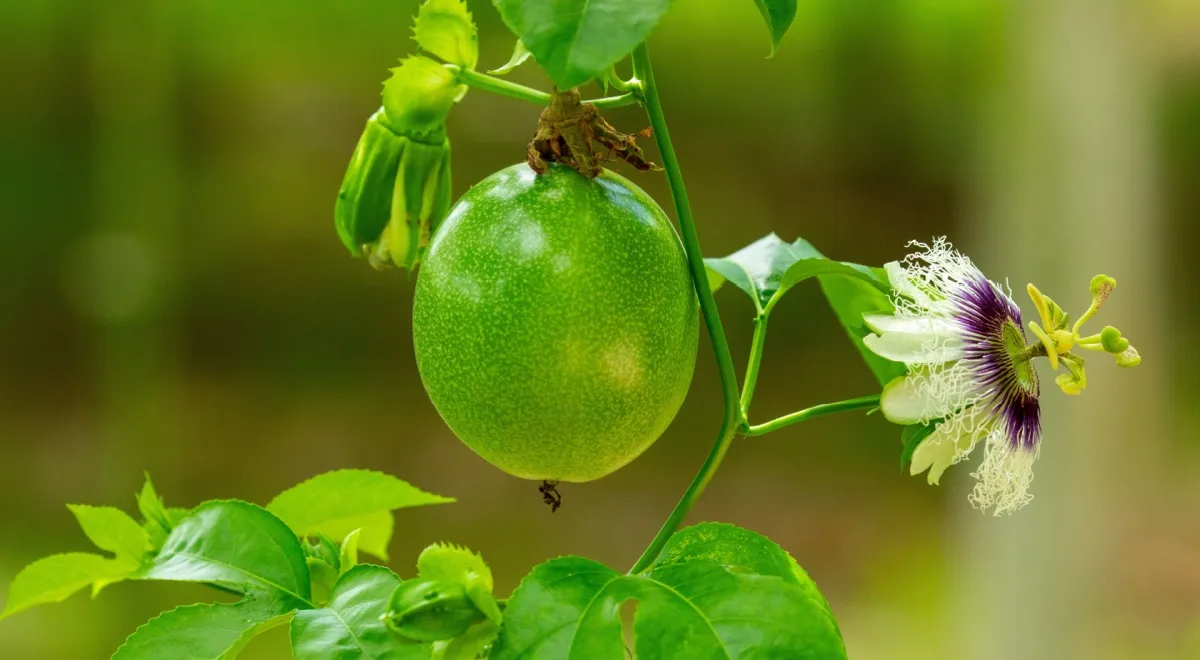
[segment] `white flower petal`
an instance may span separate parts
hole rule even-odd
[[[908,364],[935,364],[959,359],[963,356],[962,349],[961,332],[951,321],[929,317],[905,317],[874,314],[865,314],[864,321],[875,333],[864,338],[864,344],[873,352],[887,359]]]
[[[911,463],[910,474],[914,476],[928,469],[927,482],[932,485],[938,485],[941,476],[947,468],[962,460],[971,453],[978,441],[989,435],[994,425],[990,419],[967,411],[962,411],[938,424],[933,433],[920,444],[914,452]]]
[[[954,462],[955,452],[955,444],[944,437],[937,437],[936,431],[919,445],[913,454],[910,466],[910,475],[915,476],[929,469],[928,483],[932,485],[938,485],[941,474]]]
[[[930,296],[916,285],[906,271],[903,265],[899,262],[893,261],[885,264],[884,268],[893,289],[899,294],[911,299],[920,307],[927,310],[935,307]]]
[[[886,419],[894,423],[908,425],[945,417],[962,409],[979,397],[978,386],[973,380],[971,370],[958,361],[944,367],[939,366],[911,371],[907,376],[898,377],[886,385],[881,395],[881,409]]]

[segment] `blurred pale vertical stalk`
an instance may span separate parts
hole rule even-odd
[[[1035,501],[1011,517],[996,520],[962,506],[952,555],[959,560],[951,577],[958,586],[952,617],[945,629],[954,631],[950,658],[1052,660],[1115,657],[1109,643],[1120,636],[1121,609],[1120,576],[1115,570],[1127,513],[1146,502],[1138,491],[1149,482],[1154,455],[1165,439],[1161,382],[1169,356],[1158,335],[1164,318],[1163,229],[1156,200],[1156,165],[1154,156],[1153,77],[1147,52],[1145,4],[1132,0],[1012,0],[1001,77],[991,103],[987,144],[981,169],[978,216],[966,246],[992,277],[1012,276],[1011,287],[1030,318],[1024,288],[1031,280],[1075,315],[1087,305],[1089,278],[1099,272],[1117,277],[1119,286],[1092,332],[1111,322],[1132,338],[1146,360],[1140,370],[1119,370],[1106,355],[1088,354],[1089,388],[1077,399],[1062,395],[1047,372],[1042,372],[1044,444],[1032,489]]]
[[[122,0],[118,2],[94,1],[89,17],[92,33],[89,76],[94,126],[92,148],[94,234],[84,239],[83,258],[89,265],[80,272],[95,279],[87,288],[93,299],[84,302],[98,326],[96,352],[100,439],[105,465],[96,467],[106,483],[131,484],[158,448],[179,446],[173,310],[177,263],[176,247],[180,210],[180,169],[176,76],[175,35],[179,3],[160,0]]]

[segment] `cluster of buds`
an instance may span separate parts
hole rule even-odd
[[[414,37],[424,53],[441,58],[449,67],[423,54],[406,58],[392,72],[383,89],[383,106],[368,119],[338,194],[334,217],[340,238],[353,255],[365,257],[374,268],[401,267],[411,271],[418,264],[431,235],[451,207],[451,151],[445,128],[446,116],[468,89],[458,81],[457,71],[475,67],[478,57],[476,29],[462,0],[428,0],[420,8],[414,27]]]

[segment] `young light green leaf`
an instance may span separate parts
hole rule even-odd
[[[827,300],[849,337],[881,386],[885,385],[895,378],[907,372],[903,364],[885,359],[871,351],[864,345],[862,339],[871,332],[863,320],[863,315],[869,313],[891,313],[894,309],[890,298],[877,287],[858,279],[842,277],[822,277],[819,282]],[[885,281],[887,277],[876,272],[876,277],[881,281]]]
[[[716,289],[727,280],[752,297],[759,310],[767,307],[771,300],[782,296],[793,286],[811,277],[837,275],[860,279],[878,288],[887,289],[867,267],[829,260],[822,255],[805,240],[799,239],[789,244],[772,233],[724,258],[704,259],[709,272],[709,282]]]
[[[112,660],[160,660],[170,658],[186,658],[190,660],[233,660],[255,635],[285,622],[291,615],[290,611],[282,610],[277,601],[264,601],[248,598],[237,603],[225,604],[199,604],[184,606],[165,612],[138,628],[113,655]]]
[[[143,525],[149,536],[152,550],[156,551],[160,549],[174,525],[170,514],[166,508],[162,499],[157,493],[149,474],[146,472],[144,486],[137,496],[137,505],[144,521]]]
[[[795,18],[797,10],[797,0],[755,0],[770,33],[771,45],[770,56],[774,55],[776,49]]]
[[[364,564],[357,566],[343,574],[334,587],[329,604],[326,608],[298,612],[292,622],[290,632],[294,657],[298,660],[406,660],[429,659],[431,653],[430,644],[405,641],[392,633],[381,619],[392,593],[402,582],[388,568]]]
[[[347,534],[341,545],[339,555],[339,562],[340,570],[343,574],[358,564],[358,546],[361,529],[357,528]]]
[[[445,61],[469,69],[474,69],[478,61],[478,47],[477,30],[467,6],[463,0],[426,0],[420,7],[414,25],[414,38],[422,49],[435,55]]]
[[[151,548],[149,532],[131,517],[119,509],[112,507],[100,507],[84,505],[68,505],[68,509],[74,514],[87,537],[99,548],[113,553],[119,558],[130,562],[135,566],[140,565]]]
[[[289,609],[312,607],[309,573],[300,541],[283,522],[260,507],[242,501],[215,501],[200,505],[173,530],[154,562],[140,577],[147,579],[214,582],[246,594],[279,601]]]
[[[501,613],[492,595],[493,587],[493,579],[490,569],[480,555],[467,549],[448,544],[439,544],[428,545],[418,558],[418,574],[423,578],[461,584],[466,590],[468,596],[478,609],[494,622],[498,624],[501,620]]]
[[[397,478],[382,473],[366,470],[348,469],[326,473],[308,480],[280,494],[266,508],[286,523],[299,536],[322,533],[332,538],[343,538],[355,529],[361,529],[358,543],[361,551],[386,559],[394,522],[390,511],[401,508],[453,502],[453,499],[427,493]]]
[[[752,533],[727,526],[701,526],[668,545],[662,558],[641,575],[623,575],[591,560],[574,557],[559,558],[536,567],[513,594],[504,613],[505,624],[491,656],[492,660],[565,658],[570,659],[625,657],[619,604],[632,599],[639,601],[634,619],[635,656],[672,660],[694,658],[784,657],[799,660],[831,660],[847,658],[841,636],[824,600],[812,597],[815,588],[801,570],[796,572],[779,547]]]
[[[105,584],[128,578],[138,565],[127,560],[113,559],[90,553],[66,553],[43,558],[25,567],[14,579],[10,587],[5,608],[0,614],[1,619],[39,605],[61,602],[84,588],[98,584]]]
[[[518,39],[515,44],[513,52],[509,60],[499,68],[487,71],[489,74],[498,75],[506,75],[514,70],[531,57],[531,53],[521,40]]]
[[[560,89],[570,89],[600,76],[611,66],[626,56],[645,39],[669,8],[672,0],[586,0],[571,2],[559,0],[493,0],[505,23],[527,47]]]

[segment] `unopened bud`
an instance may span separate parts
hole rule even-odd
[[[383,617],[388,626],[399,635],[417,641],[427,642],[452,639],[465,633],[473,625],[487,619],[467,594],[462,584],[419,578],[402,583],[393,593],[388,610]]]

